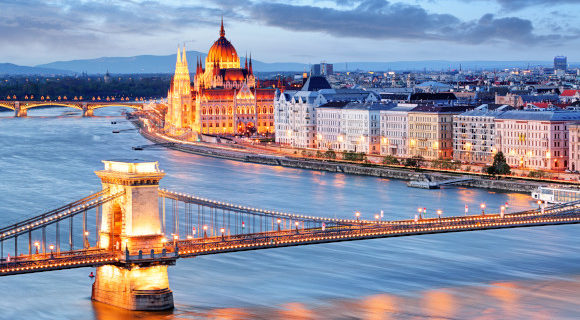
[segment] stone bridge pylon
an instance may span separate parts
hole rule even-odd
[[[165,257],[167,253],[163,249],[165,237],[162,233],[162,223],[159,213],[158,189],[160,180],[166,174],[159,170],[157,162],[131,160],[127,161],[103,161],[106,169],[94,172],[101,178],[103,189],[112,194],[122,192],[121,196],[103,206],[98,247],[123,253],[118,264],[97,267],[96,277],[92,291],[92,299],[104,303],[131,310],[161,310],[173,308],[173,295],[168,283],[167,264],[173,264],[175,260],[153,259],[142,259],[147,258]]]

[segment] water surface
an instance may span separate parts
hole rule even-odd
[[[555,226],[374,240],[236,253],[181,260],[168,271],[177,309],[169,313],[130,313],[90,301],[91,280],[87,276],[92,269],[77,269],[0,278],[0,319],[197,319],[201,318],[254,319],[432,319],[531,319],[580,318],[580,264],[578,226]],[[99,190],[101,185],[92,171],[102,169],[102,159],[137,158],[157,160],[167,175],[160,184],[168,189],[246,205],[326,216],[351,217],[356,209],[369,219],[382,209],[388,219],[412,218],[418,206],[427,208],[430,216],[439,208],[447,215],[462,215],[466,203],[473,211],[484,201],[490,211],[509,201],[511,210],[528,208],[534,205],[529,195],[452,187],[439,190],[410,189],[401,181],[244,163],[197,156],[164,149],[131,150],[133,146],[150,143],[133,130],[112,134],[113,130],[131,129],[131,125],[121,117],[119,109],[96,110],[96,117],[63,116],[67,108],[29,110],[29,118],[11,118],[12,113],[0,113],[0,225],[45,211]]]

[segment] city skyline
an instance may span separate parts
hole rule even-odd
[[[221,16],[239,52],[252,51],[256,59],[267,62],[289,62],[314,63],[324,60],[331,62],[354,61],[387,61],[440,59],[463,60],[549,60],[556,55],[568,55],[570,63],[579,60],[574,54],[580,47],[580,29],[573,26],[574,13],[580,9],[580,0],[544,1],[469,0],[463,3],[455,0],[417,1],[352,0],[276,2],[248,1],[221,1],[214,3],[199,1],[188,3],[181,1],[112,1],[105,4],[92,1],[69,2],[65,1],[45,2],[29,0],[24,2],[0,2],[4,10],[0,14],[0,31],[3,35],[3,51],[0,55],[0,61],[24,65],[35,65],[60,60],[95,58],[107,56],[131,56],[143,54],[163,55],[172,53],[178,43],[186,43],[187,49],[205,52],[213,39]]]

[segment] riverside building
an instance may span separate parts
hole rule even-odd
[[[538,170],[546,170],[563,171],[567,169],[569,164],[569,126],[575,122],[580,121],[580,112],[566,111],[521,111],[517,110],[504,112],[496,118],[496,145],[504,154],[508,163],[511,167]]]
[[[317,107],[329,102],[374,102],[378,101],[378,97],[375,93],[363,90],[353,89],[332,89],[325,77],[319,76],[310,76],[306,81],[300,91],[292,91],[278,92],[275,97],[274,104],[275,140],[278,143],[299,148],[318,148],[316,125],[317,123],[316,107]]]
[[[342,102],[330,102],[316,108],[317,119],[316,134],[318,148],[339,151],[348,151],[361,152],[369,154],[380,154],[380,117],[381,111],[393,108],[395,104]]]
[[[408,148],[408,113],[418,105],[414,104],[405,104],[401,103],[391,108],[380,111],[380,131],[381,139],[380,144],[381,148],[380,151],[381,155],[391,155],[397,157],[407,157],[409,153]]]
[[[463,106],[425,105],[421,105],[408,112],[408,140],[409,138],[408,157],[419,156],[427,160],[448,159],[452,159],[453,155],[453,116],[466,111],[469,107]]]
[[[496,129],[495,118],[507,111],[513,109],[511,106],[503,105],[484,104],[472,110],[453,116],[453,159],[464,162],[473,163],[489,164],[493,162],[493,158],[498,149],[495,146],[495,137]]]

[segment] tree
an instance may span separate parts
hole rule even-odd
[[[491,175],[507,175],[511,174],[511,169],[507,162],[503,152],[500,151],[494,156],[494,160],[492,165],[486,168],[486,172]]]
[[[382,163],[386,165],[398,165],[400,164],[399,160],[395,157],[391,155],[388,155],[384,157]]]
[[[344,152],[343,155],[343,160],[352,161],[365,161],[366,159],[366,154],[362,153],[352,152]]]
[[[423,158],[420,156],[415,156],[411,158],[407,158],[404,163],[404,166],[409,167],[419,168],[421,165]]]
[[[328,150],[324,153],[324,157],[330,159],[336,159],[336,153],[332,150]]]

